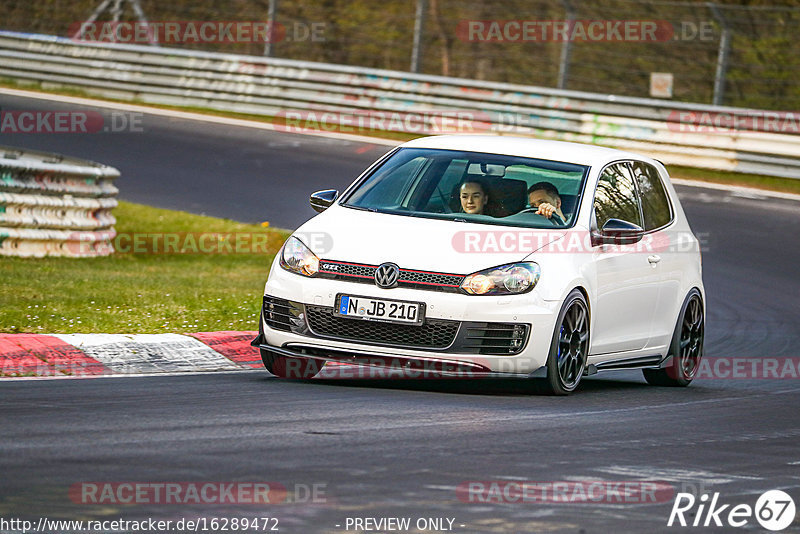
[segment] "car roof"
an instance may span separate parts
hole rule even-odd
[[[500,135],[479,135],[464,134],[423,137],[404,143],[402,147],[441,149],[455,150],[527,157],[592,166],[602,166],[611,162],[623,159],[634,159],[654,163],[652,158],[633,153],[615,149],[579,143]]]

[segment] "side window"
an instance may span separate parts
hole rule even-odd
[[[672,219],[672,214],[666,191],[656,168],[644,162],[633,162],[633,168],[634,174],[637,179],[645,223],[644,230],[653,230],[667,225]]]
[[[615,218],[641,226],[642,224],[639,208],[638,197],[632,176],[626,163],[617,163],[606,168],[600,176],[595,194],[594,207],[597,226],[600,230],[608,219]]]

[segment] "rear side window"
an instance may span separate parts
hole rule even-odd
[[[656,168],[644,162],[633,162],[633,171],[638,183],[645,225],[645,230],[652,230],[660,228],[670,223],[672,219],[672,212],[665,188]]]
[[[611,165],[604,170],[599,179],[595,195],[594,207],[596,220],[598,229],[602,229],[604,224],[611,218],[617,219],[642,226],[639,203],[635,185],[627,163],[622,162]]]

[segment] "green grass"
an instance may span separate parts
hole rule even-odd
[[[218,254],[120,254],[99,258],[0,258],[0,332],[61,333],[158,333],[257,329],[259,308],[264,286],[274,255],[289,232],[214,218],[122,202],[114,212],[118,220],[115,228],[119,234],[188,232],[266,234],[266,253]]]

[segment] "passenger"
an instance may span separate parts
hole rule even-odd
[[[561,217],[564,222],[566,218],[561,210],[562,201],[557,188],[551,183],[542,181],[534,184],[528,190],[528,201],[532,209],[537,209],[536,213],[550,219],[554,213]]]
[[[479,181],[473,180],[463,182],[459,188],[459,196],[463,213],[474,214],[483,214],[489,199],[486,185]]]

